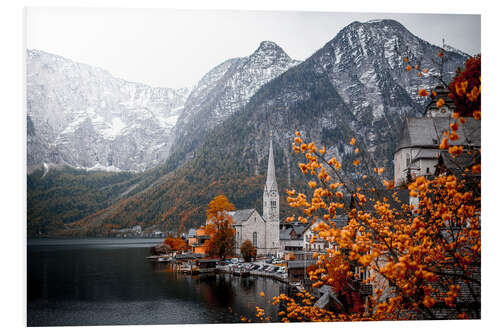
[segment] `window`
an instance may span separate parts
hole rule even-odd
[[[276,201],[271,201],[271,206],[272,208],[276,208]]]
[[[254,247],[257,247],[257,232],[253,232],[253,243]]]
[[[369,278],[369,271],[364,267],[357,266],[355,269],[355,272],[358,276],[359,280],[363,281]]]
[[[430,170],[427,166],[426,171],[426,173],[429,174],[430,172]]]

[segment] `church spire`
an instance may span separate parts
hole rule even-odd
[[[272,141],[272,132],[271,130],[270,137],[269,156],[268,161],[267,180],[266,178],[265,192],[271,191],[273,190],[277,191],[278,189],[275,174],[275,170],[274,159]]]

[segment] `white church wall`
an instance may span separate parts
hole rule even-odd
[[[246,240],[250,240],[253,244],[254,238],[254,231],[257,236],[257,245],[256,243],[257,250],[257,254],[262,254],[265,252],[265,248],[266,226],[264,221],[258,212],[254,211],[251,215],[247,221],[243,222],[241,230],[241,242],[244,242]]]

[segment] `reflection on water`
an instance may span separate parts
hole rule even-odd
[[[123,242],[123,240],[99,240],[75,243],[67,240],[55,243],[39,241],[35,244],[28,243],[28,326],[90,325],[153,324],[210,323],[223,323],[240,322],[240,316],[254,318],[256,306],[262,307],[276,321],[278,309],[270,303],[272,297],[287,292],[287,285],[269,279],[254,277],[243,278],[230,275],[218,274],[191,276],[175,272],[169,264],[148,262],[144,258],[149,255],[148,248],[152,242]],[[265,298],[259,296],[260,290],[266,294]]]

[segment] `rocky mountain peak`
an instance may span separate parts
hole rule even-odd
[[[277,66],[282,67],[293,61],[288,55],[280,46],[275,43],[271,41],[262,41],[256,51],[248,57],[248,63],[253,67],[267,68],[271,66]]]
[[[171,147],[177,147],[185,153],[195,149],[206,132],[222,122],[246,104],[260,87],[286,71],[300,62],[289,57],[283,49],[272,41],[262,41],[257,49],[250,56],[230,59],[215,67],[200,80],[186,102],[185,108],[174,130],[174,143]]]
[[[278,56],[282,56],[284,55],[288,57],[286,53],[280,46],[275,43],[271,41],[262,41],[257,49],[253,54],[252,56],[264,54],[265,55],[273,56],[271,55]]]

